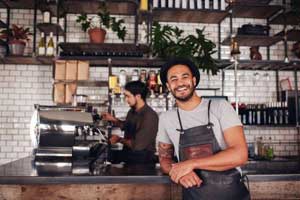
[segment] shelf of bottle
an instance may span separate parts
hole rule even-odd
[[[270,24],[285,25],[283,24],[290,25],[299,25],[300,23],[300,19],[299,14],[295,13],[297,12],[289,11],[291,12],[283,13],[282,13],[275,17],[271,20],[270,19]]]
[[[237,35],[234,37],[235,41],[240,45],[238,46],[260,46],[267,47],[272,45],[282,40],[282,37],[278,36],[272,36],[254,35]],[[231,36],[228,36],[222,43],[222,45],[230,45],[231,43]]]
[[[154,21],[169,22],[175,22],[196,23],[214,23],[216,24],[221,22],[227,15],[228,17],[228,12],[226,11],[214,9],[191,9],[171,8],[154,8],[152,11],[152,16]],[[140,17],[144,20],[151,15],[150,13],[146,14],[147,13],[141,13]]]
[[[55,57],[43,56],[35,56],[37,57],[29,56],[14,56],[10,55],[5,57],[1,59],[0,58],[0,63],[5,64],[24,64],[41,65],[51,65],[55,59]]]
[[[281,124],[265,125],[250,125],[247,124],[243,125],[244,129],[248,130],[247,129],[259,128],[257,129],[262,128],[279,128],[277,129],[284,128],[296,128],[296,125],[294,124]]]
[[[292,30],[288,30],[286,34],[287,36],[287,41],[300,41],[300,30],[290,29]],[[284,31],[282,31],[278,33],[274,36],[278,36],[282,37],[283,40],[285,34]]]
[[[54,35],[56,35],[63,36],[65,33],[61,27],[61,26],[57,24],[47,23],[39,23],[38,25],[37,23],[37,28],[38,28],[40,32],[44,32],[46,34],[44,35],[49,35],[51,31]]]
[[[284,61],[258,60],[239,60],[238,63],[238,70],[286,70],[284,71],[291,70],[300,70],[300,60],[291,60],[290,62],[286,63]],[[223,69],[234,69],[234,63],[229,61],[230,60],[223,60],[224,66],[226,62],[227,63],[227,67]]]
[[[251,18],[262,19],[266,19],[272,16],[277,13],[283,9],[282,6],[274,5],[265,5],[261,4],[257,5],[252,4],[236,3],[237,4],[233,4],[227,7],[228,10],[232,10],[232,16],[238,18]]]

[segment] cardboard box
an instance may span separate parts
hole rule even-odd
[[[65,98],[65,103],[68,104],[72,104],[73,99],[73,95],[76,94],[77,86],[77,84],[75,83],[66,83]]]
[[[64,60],[56,60],[55,62],[54,77],[55,80],[65,80],[66,76],[66,61]]]
[[[75,60],[67,60],[66,63],[66,76],[65,80],[70,80],[72,81],[77,80],[77,61]]]
[[[60,82],[56,83],[54,83],[54,89],[53,93],[54,91],[53,98],[55,103],[60,104],[64,104],[65,102],[65,84]]]
[[[87,61],[78,61],[77,70],[77,80],[88,80],[89,78],[89,62]]]

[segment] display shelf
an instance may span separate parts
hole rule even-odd
[[[175,22],[196,23],[220,23],[228,14],[228,12],[219,10],[205,9],[194,10],[188,9],[167,8],[156,8],[152,10],[153,19],[154,21],[169,22]]]
[[[118,57],[141,57],[149,52],[149,47],[146,45],[137,45],[129,43],[59,43],[59,47],[63,50],[62,51],[60,55],[65,56],[95,56],[99,57],[103,56]]]
[[[286,13],[282,13],[270,20],[270,24],[285,25],[283,24],[290,25],[299,25],[300,23],[300,18],[299,14],[296,13],[292,11],[290,11]]]
[[[44,35],[49,35],[51,31],[55,35],[63,36],[65,33],[61,27],[61,26],[57,24],[47,23],[39,23],[38,25],[37,23],[37,28],[38,28],[40,32],[44,32],[46,34]]]
[[[290,29],[292,30],[288,30],[287,33],[287,41],[300,41],[300,30]],[[284,38],[284,31],[282,31],[278,33],[274,36],[278,36],[282,37],[283,40]]]
[[[58,6],[56,2],[52,2],[48,3],[44,1],[46,0],[40,0],[43,2],[38,3],[37,8],[38,6],[38,8],[41,12],[48,11],[51,13],[51,16],[56,17],[58,16],[57,13],[58,12],[59,12],[59,17],[63,17],[66,12],[66,9],[61,5],[59,5],[59,10],[57,6]]]
[[[251,35],[236,35],[234,39],[240,46],[263,46],[265,47],[270,46],[282,40],[282,37],[278,36],[269,36]],[[229,35],[222,43],[222,45],[230,45],[231,43],[231,38]]]
[[[0,28],[7,28],[6,22],[5,24],[1,19],[0,22]]]
[[[42,56],[33,57],[31,56],[7,56],[2,59],[0,59],[0,63],[5,64],[25,64],[42,65],[51,65],[53,63],[54,57]]]
[[[121,57],[109,57],[89,56],[60,56],[59,59],[70,60],[88,60],[90,64],[90,66],[97,67],[107,67],[108,65],[108,59],[111,59],[111,65],[114,67],[125,67],[144,68],[148,68],[146,67],[153,68],[160,68],[165,62],[164,60],[160,59],[139,58]]]
[[[232,10],[232,16],[238,18],[251,18],[262,19],[266,19],[272,16],[282,10],[282,6],[272,5],[264,5],[260,4],[260,5],[247,4],[239,3],[235,3],[237,4],[233,4],[227,7],[227,10]]]
[[[89,14],[97,13],[99,10],[104,1],[94,0],[84,1],[86,0],[65,0],[62,5],[62,6],[66,11],[68,13],[72,13],[76,14],[81,13],[91,13]],[[136,13],[137,7],[138,5],[136,1],[132,0],[127,0],[123,1],[119,0],[107,0],[109,1],[105,1],[107,6],[108,11],[112,14],[127,15],[135,15]]]
[[[77,81],[75,82],[79,85],[77,86],[88,87],[108,87],[108,81],[93,81],[89,80],[87,81]]]
[[[286,63],[283,61],[279,61],[261,60],[239,60],[238,69],[239,70],[298,70],[296,71],[300,70],[300,60],[293,60],[288,63]],[[234,63],[233,63],[228,60],[222,60],[224,66],[226,65],[228,66],[223,69],[234,69]]]
[[[19,1],[13,0],[1,0],[0,7],[0,8],[4,8],[19,9],[33,9],[34,7],[34,0],[17,0]]]

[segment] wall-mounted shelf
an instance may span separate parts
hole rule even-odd
[[[34,7],[34,0],[20,0],[16,1],[10,0],[1,0],[0,7],[0,8],[4,8],[19,9],[33,9]]]
[[[64,32],[60,25],[48,23],[39,23],[38,25],[37,23],[37,28],[38,28],[40,32],[44,32],[46,34],[44,35],[49,35],[51,31],[54,35],[58,35],[63,36],[64,34]]]
[[[74,14],[82,13],[88,13],[93,14],[98,12],[100,7],[103,2],[104,1],[94,0],[85,1],[81,0],[65,0],[63,3],[62,7],[66,10],[67,13],[76,13]],[[105,1],[107,6],[108,11],[112,14],[129,15],[134,15],[136,14],[137,6],[138,6],[136,1],[132,0],[122,0],[124,1],[118,0],[107,0],[109,1]]]
[[[272,16],[281,10],[282,10],[282,6],[272,5],[255,5],[251,4],[247,5],[240,3],[238,4],[234,4],[230,6],[227,7],[228,10],[232,9],[232,13],[233,17],[240,18],[251,18],[262,19],[266,19]]]
[[[149,52],[149,49],[147,45],[137,45],[129,43],[60,43],[59,46],[62,50],[61,54],[59,55],[66,56],[95,56],[99,57],[103,56],[118,57],[141,57]]]
[[[282,40],[282,37],[278,36],[269,36],[251,35],[236,35],[235,37],[235,41],[241,46],[263,46],[265,47],[270,46]],[[230,45],[231,43],[231,37],[227,37],[222,43],[222,45]]]
[[[25,64],[42,65],[51,65],[53,63],[54,57],[42,56],[33,57],[31,56],[6,56],[5,58],[1,59],[0,58],[0,63],[5,64]]]
[[[284,61],[280,61],[260,60],[239,60],[238,70],[298,70],[296,71],[300,70],[300,60],[293,60],[288,63],[285,63]],[[228,60],[222,60],[222,61],[224,65],[227,63],[227,67],[224,68],[226,69],[234,69],[234,64]]]
[[[154,21],[171,22],[176,22],[197,23],[214,23],[216,24],[222,21],[228,14],[228,12],[219,10],[214,10],[204,9],[196,10],[169,8],[154,8],[152,12]]]
[[[296,14],[295,12],[289,11],[291,12],[284,13],[286,14],[282,13],[275,17],[271,20],[270,19],[270,24],[273,24],[282,25],[286,23],[288,25],[299,25],[300,23],[300,18],[299,14]]]
[[[300,30],[290,29],[292,30],[288,30],[287,33],[287,41],[300,41]],[[284,38],[284,31],[282,31],[278,33],[274,36],[279,36],[283,38]]]

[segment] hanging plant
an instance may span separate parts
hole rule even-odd
[[[208,73],[212,73],[214,75],[218,73],[217,61],[211,56],[217,51],[213,49],[217,46],[210,40],[206,39],[204,33],[204,29],[196,29],[196,35],[189,34],[191,35],[184,36],[184,31],[175,26],[174,27],[167,25],[162,25],[157,22],[154,22],[152,27],[151,34],[151,41],[150,45],[152,52],[153,56],[160,57],[166,59],[173,57],[179,57],[188,58],[192,60],[199,68]]]

